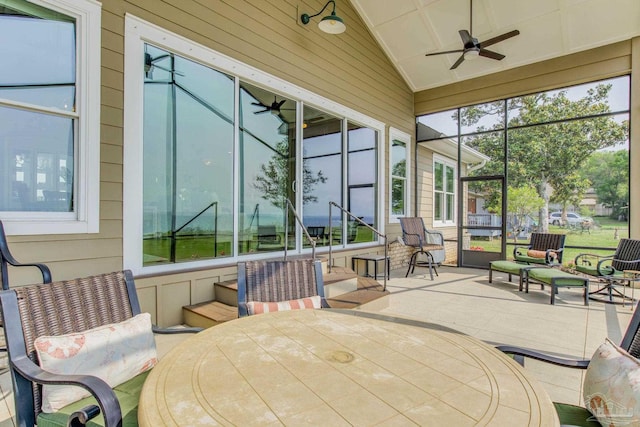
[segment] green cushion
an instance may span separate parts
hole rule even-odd
[[[515,258],[517,261],[529,263],[534,264],[546,264],[546,258],[542,258],[532,257],[525,255],[516,255]]]
[[[568,425],[590,427],[601,427],[601,426],[587,409],[579,406],[562,403],[553,402],[558,415],[561,425]]]
[[[144,382],[150,371],[147,371],[116,387],[115,386],[114,391],[120,404],[123,418],[122,427],[138,427],[137,413],[139,398]],[[93,404],[97,405],[97,402],[93,396],[90,396],[66,406],[56,413],[42,413],[38,416],[37,421],[38,427],[66,427],[69,416],[74,412],[87,406]],[[101,414],[90,421],[86,426],[97,427],[104,427],[104,420]]]
[[[554,283],[558,286],[584,286],[586,279],[554,268],[531,268],[528,274],[530,278],[537,280],[546,284],[551,284],[552,279],[556,279]]]
[[[612,267],[608,266],[601,268],[602,274],[599,273],[596,265],[592,266],[584,265],[576,265],[575,269],[580,272],[586,274],[594,276],[611,275],[622,277],[622,272],[615,271]]]
[[[527,267],[527,265],[510,261],[501,260],[499,261],[493,261],[489,264],[491,264],[491,269],[497,271],[505,272],[507,273],[519,275],[521,271],[521,269]]]

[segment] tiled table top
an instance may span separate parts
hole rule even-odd
[[[367,316],[354,316],[346,313],[323,309],[280,312],[242,318],[210,328],[183,342],[169,353],[152,371],[145,383],[139,405],[140,426],[283,425],[494,425],[549,426],[559,425],[553,405],[545,391],[512,360],[490,346],[465,335]]]

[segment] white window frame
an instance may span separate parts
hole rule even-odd
[[[350,108],[239,61],[235,59],[127,13],[125,19],[124,104],[125,112],[124,116],[123,213],[123,267],[132,270],[134,274],[160,274],[196,268],[208,268],[238,262],[238,256],[189,262],[143,267],[142,242],[142,221],[143,205],[141,196],[143,185],[142,167],[143,161],[143,99],[144,73],[143,66],[144,44],[148,43],[191,59],[252,84],[266,88],[294,100],[302,102],[320,110],[329,111],[341,118],[369,127],[377,131],[378,139],[377,143],[379,160],[378,167],[384,165],[384,153],[382,149],[385,128],[385,124]],[[380,185],[377,196],[381,198],[384,194],[384,179],[379,171],[378,181]],[[378,203],[378,212],[381,216],[384,212],[384,203]],[[234,186],[238,185],[238,167],[235,168]],[[297,179],[298,190],[301,190],[301,180]],[[236,151],[234,161],[238,165],[238,155]],[[384,234],[384,224],[380,224],[380,231]],[[298,137],[299,144],[303,141]],[[376,241],[371,244],[380,244]]]
[[[8,100],[0,100],[0,105],[68,117],[75,119],[74,138],[74,212],[67,213],[49,212],[13,212],[5,211],[0,213],[7,234],[12,235],[74,234],[99,232],[100,176],[100,106],[101,4],[93,0],[27,0],[30,2],[75,18],[76,22],[76,113],[71,113],[53,108],[46,108]]]
[[[432,188],[433,212],[433,227],[452,227],[457,225],[457,211],[458,189],[458,178],[457,165],[456,160],[435,154],[433,156],[433,183]],[[444,187],[443,210],[443,220],[436,220],[435,203],[436,194],[435,183],[435,168],[436,162],[445,165],[443,180]],[[452,193],[453,193],[453,220],[446,220],[446,195]],[[450,167],[453,169],[454,175],[453,191],[450,191],[446,186],[446,167]]]
[[[389,223],[399,223],[399,218],[401,217],[408,216],[410,211],[411,191],[411,150],[411,136],[407,133],[392,127],[389,130],[388,146],[389,148],[389,159],[388,172],[389,176],[388,181],[388,201]],[[405,180],[405,189],[404,194],[405,198],[404,203],[404,214],[400,215],[393,214],[392,204],[393,200],[392,191],[393,178],[402,178],[393,175],[392,172],[393,161],[392,152],[392,145],[394,140],[404,143],[405,147],[406,168],[404,180]]]

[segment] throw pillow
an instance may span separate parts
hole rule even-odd
[[[532,250],[528,250],[527,252],[527,256],[534,258],[545,258],[546,256],[546,251]],[[557,257],[557,254],[554,252],[550,252],[550,258],[553,259]]]
[[[97,376],[114,387],[153,367],[157,362],[156,348],[149,313],[143,313],[120,323],[106,325],[82,332],[56,336],[41,336],[34,341],[40,365],[44,370],[58,374],[87,374]],[[43,385],[42,411],[48,413],[57,411],[67,405],[91,394],[80,386],[54,385]]]
[[[640,361],[607,339],[595,352],[587,368],[583,390],[583,397],[586,408],[592,413],[603,426],[640,426]]]
[[[247,302],[247,308],[249,315],[259,314],[271,312],[301,309],[317,309],[321,308],[321,297],[318,295],[315,296],[294,300],[278,302],[259,302],[255,301]]]

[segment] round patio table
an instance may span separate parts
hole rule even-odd
[[[183,342],[167,354],[150,373],[141,392],[138,417],[140,426],[282,425],[453,425],[457,426],[484,425],[552,426],[560,425],[553,405],[544,389],[514,361],[491,346],[471,337],[425,323],[354,311],[321,309],[278,312],[246,317],[209,328]]]

